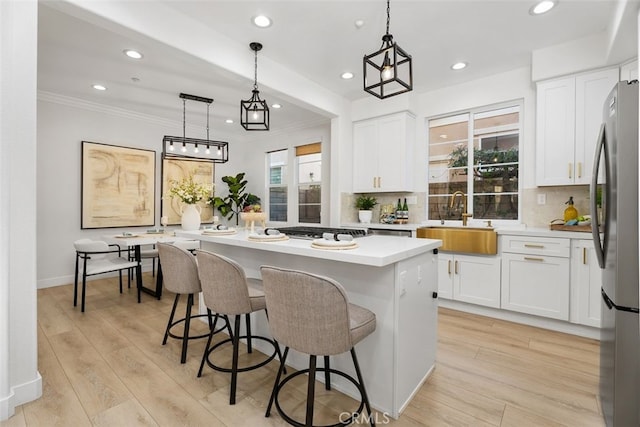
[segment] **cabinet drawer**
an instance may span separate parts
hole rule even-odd
[[[501,251],[505,253],[514,253],[547,256],[552,256],[570,258],[570,239],[566,238],[555,238],[539,237],[523,236],[505,235],[501,237]]]

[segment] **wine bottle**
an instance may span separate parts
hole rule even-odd
[[[402,209],[403,211],[403,219],[404,223],[408,223],[409,216],[409,212],[406,198],[405,197]]]
[[[395,215],[396,223],[401,223],[403,218],[403,214],[401,200],[399,197],[397,204]]]

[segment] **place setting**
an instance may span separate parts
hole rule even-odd
[[[285,234],[281,233],[279,230],[275,229],[268,228],[262,233],[255,232],[248,235],[247,239],[251,241],[262,242],[271,242],[286,241],[290,238]]]
[[[201,231],[203,235],[214,235],[218,236],[225,235],[233,235],[237,233],[237,230],[234,228],[226,226],[221,224],[217,224],[209,228],[205,228]]]
[[[353,240],[353,236],[349,234],[333,233],[323,233],[322,238],[314,239],[311,244],[311,247],[316,249],[331,250],[346,250],[358,248],[358,244]]]

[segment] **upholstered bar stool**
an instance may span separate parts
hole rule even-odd
[[[265,309],[265,299],[260,279],[247,278],[242,267],[231,259],[207,251],[197,250],[198,268],[205,305],[213,311],[221,315],[235,316],[234,329],[230,337],[211,346],[213,331],[210,335],[202,359],[198,375],[201,376],[205,363],[215,370],[231,374],[230,397],[230,404],[235,404],[236,396],[237,377],[238,373],[252,370],[263,366],[272,360],[279,351],[277,343],[270,339],[265,337],[251,335],[249,314]],[[247,352],[251,354],[251,340],[255,339],[268,342],[274,346],[274,352],[264,360],[249,366],[239,367],[239,345],[242,338],[247,338]],[[211,361],[211,355],[219,347],[231,341],[233,354],[231,368],[221,367]],[[240,327],[242,315],[246,316],[246,335],[240,337]]]
[[[269,319],[270,331],[276,341],[285,346],[284,352],[265,415],[268,418],[274,401],[279,413],[288,423],[297,426],[313,426],[313,421],[315,390],[315,378],[317,370],[325,373],[326,389],[330,387],[330,373],[344,377],[356,386],[362,396],[359,407],[348,420],[342,420],[333,426],[346,425],[356,420],[366,406],[371,426],[375,425],[354,346],[374,331],[376,327],[375,314],[365,308],[349,303],[345,290],[338,282],[327,277],[299,271],[262,265],[261,270]],[[308,372],[306,416],[304,423],[294,420],[282,410],[278,400],[278,394],[285,384],[292,379]],[[289,348],[309,355],[309,368],[294,373],[283,379],[282,376]],[[331,369],[328,363],[328,357],[347,352],[351,353],[357,379],[341,371]],[[324,368],[316,368],[316,356],[325,356]]]
[[[164,285],[166,289],[176,294],[165,332],[162,344],[165,345],[169,337],[182,340],[181,364],[186,362],[188,340],[210,337],[210,332],[193,336],[189,335],[191,320],[200,317],[207,317],[210,331],[219,332],[224,328],[215,329],[218,318],[217,313],[214,321],[212,312],[208,309],[206,314],[192,315],[192,308],[194,300],[194,295],[202,291],[198,274],[198,267],[194,255],[188,251],[172,244],[158,243],[157,247],[162,271]],[[174,320],[175,314],[181,295],[187,295],[186,312],[183,318]],[[184,327],[182,335],[177,335],[171,332],[172,328],[184,322]]]

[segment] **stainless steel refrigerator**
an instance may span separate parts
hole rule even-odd
[[[592,221],[592,232],[599,264],[602,269],[602,318],[600,368],[600,397],[606,425],[623,427],[640,426],[640,333],[638,309],[639,305],[638,234],[638,113],[638,82],[623,82],[616,84],[604,104],[604,115],[594,161],[594,168],[590,190]],[[602,224],[598,224],[596,202],[602,200]]]

